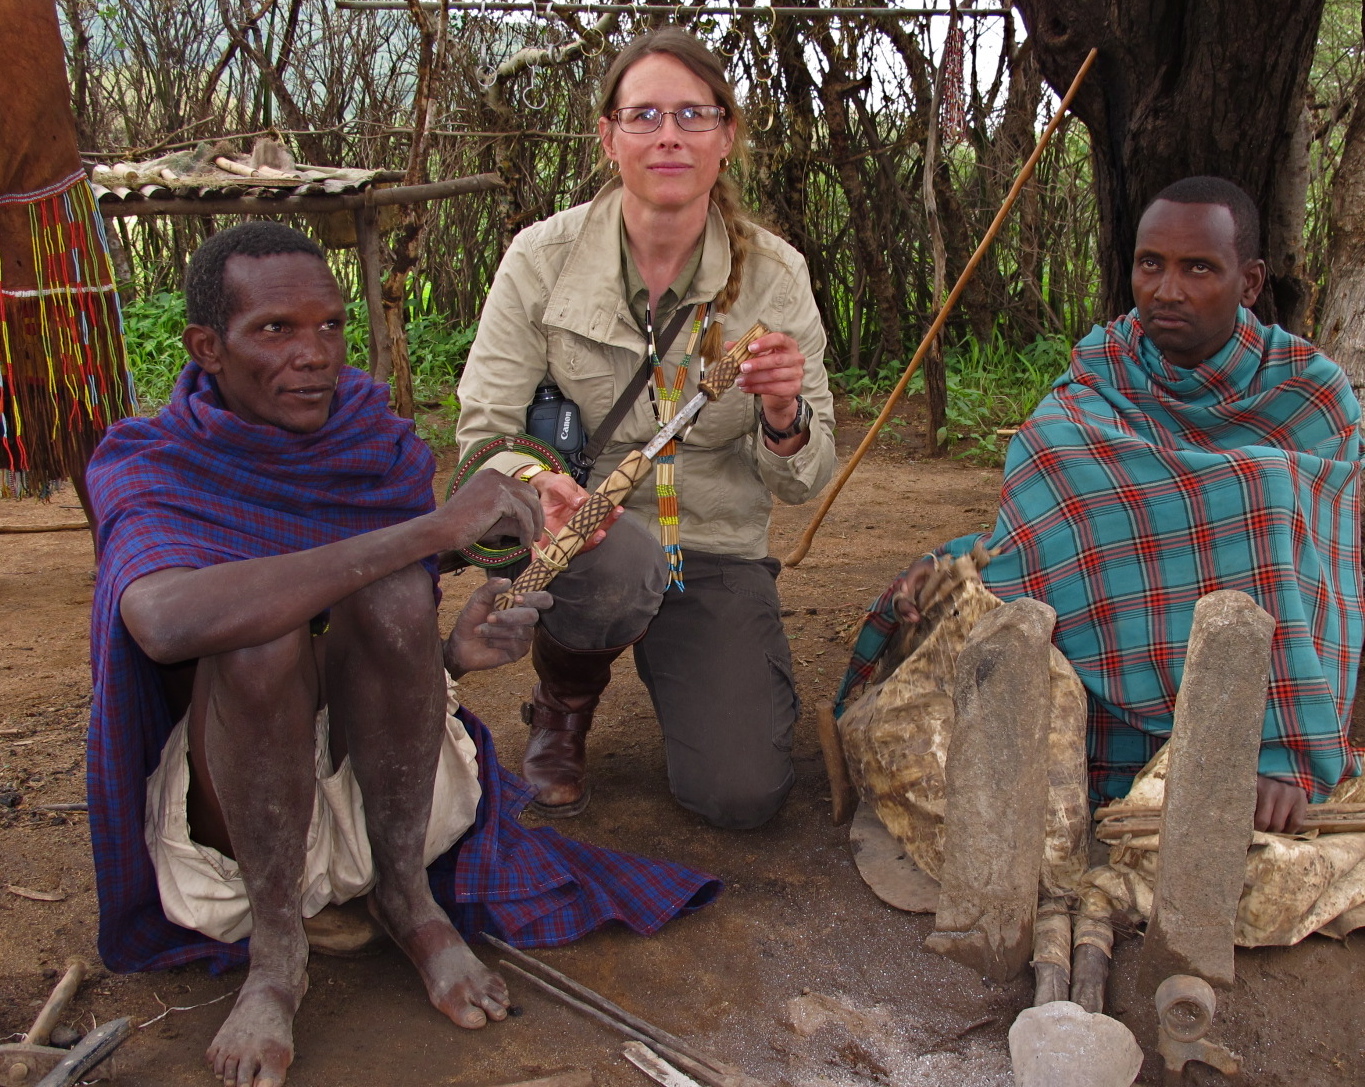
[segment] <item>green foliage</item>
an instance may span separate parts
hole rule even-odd
[[[410,310],[406,323],[415,399],[421,405],[439,409],[453,420],[460,410],[453,392],[478,329],[477,323],[458,327],[442,314]],[[369,348],[369,331],[364,303],[356,301],[348,304],[346,333],[352,365],[364,367]]]
[[[153,414],[169,401],[176,380],[187,358],[180,338],[186,323],[184,295],[180,293],[160,292],[137,300],[122,308],[128,363],[141,410],[145,414]]]
[[[415,400],[431,414],[419,421],[419,433],[434,445],[445,445],[453,441],[453,427],[460,408],[454,391],[478,325],[455,326],[441,314],[429,312],[411,313],[407,326]],[[186,358],[180,337],[186,322],[184,297],[182,293],[160,292],[124,307],[124,323],[129,365],[142,412],[151,415],[167,403]],[[349,363],[365,369],[368,352],[368,326],[363,302],[348,303],[346,335]]]
[[[970,336],[947,348],[944,357],[948,391],[947,426],[938,439],[970,443],[958,456],[979,456],[993,463],[1001,462],[1007,442],[995,430],[1020,425],[1068,366],[1071,341],[1061,334],[1041,335],[1022,347],[1012,346],[998,326],[987,342]],[[860,371],[847,371],[834,375],[836,383],[846,392],[851,410],[860,415],[874,417],[902,372],[902,363],[884,364],[874,376]],[[922,370],[912,377],[906,393],[924,393],[925,387]]]

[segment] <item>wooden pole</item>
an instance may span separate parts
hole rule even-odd
[[[67,970],[23,1039],[26,1045],[44,1046],[48,1044],[52,1030],[58,1023],[88,972],[88,965],[83,959],[69,959]]]
[[[833,825],[839,826],[851,820],[856,810],[858,799],[857,791],[852,784],[847,767],[847,763],[834,713],[834,702],[823,698],[816,705],[817,731],[831,792],[831,817]]]
[[[1093,47],[1083,62],[1054,115],[1044,130],[1035,148],[1024,165],[985,235],[966,265],[880,413],[832,486],[827,490],[819,508],[795,548],[784,560],[785,566],[794,567],[805,557],[822,522],[840,492],[874,442],[880,430],[889,419],[910,380],[938,335],[971,278],[1002,226],[1024,185],[1030,178],[1040,157],[1098,56],[1098,49]]]
[[[115,193],[110,199],[102,195],[98,203],[99,211],[103,218],[146,217],[165,215],[267,214],[281,215],[308,212],[328,212],[420,203],[474,193],[491,191],[504,188],[501,178],[494,174],[481,174],[426,184],[372,189],[356,193],[269,197],[227,197],[147,199],[118,199]]]
[[[379,382],[387,382],[392,371],[392,349],[387,321],[384,313],[381,290],[382,276],[382,265],[377,211],[371,207],[361,207],[354,212],[357,238],[357,253],[359,260],[369,328],[369,368],[372,379]]]

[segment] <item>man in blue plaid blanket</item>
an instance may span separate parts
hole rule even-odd
[[[113,970],[155,969],[205,957],[215,969],[250,961],[236,1005],[207,1052],[219,1079],[236,1087],[280,1085],[293,1056],[292,1021],[307,986],[304,917],[368,892],[370,913],[418,968],[432,1003],[459,1026],[478,1027],[507,1015],[507,986],[477,960],[460,935],[492,930],[521,947],[565,942],[614,919],[645,933],[713,897],[719,885],[702,874],[522,829],[514,820],[530,791],[498,766],[485,727],[450,699],[446,679],[522,657],[548,593],[525,593],[509,611],[492,610],[503,580],[476,590],[443,644],[437,630],[437,553],[494,534],[536,540],[544,527],[535,490],[498,472],[480,472],[438,509],[432,495],[434,459],[408,422],[388,410],[388,389],[345,365],[344,300],[321,251],[304,236],[275,223],[256,221],[217,234],[195,253],[186,276],[188,362],[169,405],[154,418],[124,420],[100,444],[87,476],[99,519],[100,562],[92,621],[93,701],[88,782],[101,917],[100,952]]]
[[[1087,740],[1092,803],[1120,797],[1169,736],[1196,602],[1219,588],[1244,591],[1276,620],[1260,759],[1255,827],[1272,833],[1299,829],[1309,800],[1322,801],[1362,769],[1347,735],[1362,641],[1359,406],[1344,372],[1309,344],[1276,326],[1262,326],[1249,311],[1265,282],[1256,206],[1240,188],[1222,179],[1202,177],[1175,182],[1151,201],[1140,220],[1132,269],[1136,310],[1092,331],[1076,346],[1071,363],[1009,446],[998,522],[992,532],[951,541],[939,554],[965,555],[978,543],[1000,552],[981,574],[985,586],[1004,601],[1031,596],[1056,610],[1054,642],[1075,668],[1088,694]],[[840,708],[866,683],[896,627],[920,620],[915,600],[933,565],[928,557],[910,567],[870,609],[839,695]]]

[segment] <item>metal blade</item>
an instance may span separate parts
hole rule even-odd
[[[697,1082],[661,1058],[641,1042],[634,1041],[623,1044],[622,1052],[624,1056],[663,1087],[702,1087]]]
[[[704,392],[698,392],[685,404],[680,407],[674,416],[641,451],[643,456],[652,460],[667,443],[689,424],[693,418],[708,401]]]

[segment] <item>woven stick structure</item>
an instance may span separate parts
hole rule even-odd
[[[858,466],[894,410],[911,378],[941,330],[968,283],[1005,221],[1024,185],[1032,175],[1040,157],[1098,56],[1098,49],[1093,47],[1083,62],[1067,92],[1024,165],[982,240],[967,263],[880,413],[834,483],[827,489],[820,505],[795,548],[783,560],[786,567],[795,567],[805,557],[820,526],[841,490]]]

